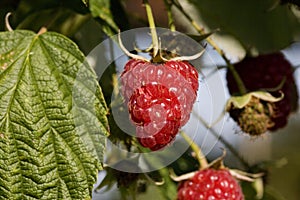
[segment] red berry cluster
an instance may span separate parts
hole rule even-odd
[[[177,194],[178,200],[237,200],[243,200],[244,198],[241,187],[235,179],[236,178],[232,177],[228,170],[224,169],[217,170],[213,169],[207,169],[199,171],[190,179],[180,183]]]
[[[131,120],[136,127],[136,134],[141,145],[152,150],[157,150],[163,148],[173,140],[178,132],[180,127],[188,122],[193,105],[196,98],[198,87],[198,73],[195,69],[189,62],[181,61],[169,61],[162,63],[153,63],[136,59],[130,59],[127,63],[123,72],[121,75],[122,93],[128,106]]]
[[[284,98],[280,101],[273,104],[274,114],[270,117],[274,125],[268,129],[273,131],[283,127],[287,124],[287,120],[289,115],[292,111],[296,110],[298,102],[298,97],[297,90],[294,79],[293,74],[293,68],[289,62],[285,58],[283,54],[279,52],[270,54],[262,55],[255,57],[247,57],[240,62],[235,64],[234,66],[241,78],[249,92],[254,91],[265,89],[270,89],[278,87],[282,83],[283,83],[282,87],[270,93],[275,96],[280,96],[279,90],[284,93]],[[229,92],[233,95],[237,94],[239,91],[235,81],[231,73],[227,71],[227,81]],[[231,115],[237,121],[239,116]]]

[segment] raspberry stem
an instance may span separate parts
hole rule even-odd
[[[167,10],[168,20],[168,24],[169,28],[171,31],[175,31],[176,29],[174,22],[173,13],[172,15],[171,7],[172,5],[170,1],[168,0],[164,0],[165,6]]]
[[[231,71],[238,86],[238,88],[241,94],[246,94],[247,92],[246,88],[242,80],[239,75],[236,71],[234,67],[224,53],[222,49],[220,49],[210,37],[206,38],[206,39],[209,44],[215,48],[215,49],[222,57],[228,66],[228,69]],[[220,142],[226,146],[230,151],[233,155],[235,155],[246,168],[249,168],[249,164],[242,158],[232,145],[225,140],[222,136],[217,134],[201,117],[197,115],[198,118],[200,122],[202,122],[204,126],[206,126],[215,137],[220,140]],[[173,4],[190,22],[195,29],[202,35],[205,34],[204,29],[194,21],[190,15],[186,12],[177,0],[171,0]]]
[[[240,162],[245,168],[249,169],[250,167],[250,166],[246,160],[240,155],[236,149],[219,134],[210,126],[205,121],[201,116],[194,112],[193,113],[198,120],[207,128],[209,129],[211,134],[217,139],[233,154]]]
[[[152,39],[153,51],[153,58],[155,58],[158,53],[158,39],[155,25],[154,18],[153,16],[151,7],[148,1],[149,0],[143,0],[143,2],[145,6],[146,11],[149,25],[150,30]]]
[[[232,64],[230,62],[225,56],[223,53],[222,57],[225,59],[225,58],[228,60],[225,60],[227,64],[228,66],[228,68],[232,74],[237,84],[240,94],[241,95],[243,95],[247,93],[247,90],[242,80]]]
[[[242,95],[247,93],[247,90],[242,80],[237,72],[234,67],[226,56],[224,52],[211,38],[212,37],[208,37],[207,39],[206,37],[206,41],[216,50],[226,63],[236,82],[238,87],[241,94]],[[201,34],[201,35],[205,35],[206,34],[203,27],[202,27],[194,20],[192,18],[183,8],[177,0],[172,0],[173,5],[188,19],[197,32]]]
[[[192,150],[193,150],[200,165],[200,169],[204,169],[204,168],[208,167],[208,163],[203,153],[202,152],[200,147],[185,133],[186,132],[180,131],[181,136],[185,139],[187,143],[189,143]]]

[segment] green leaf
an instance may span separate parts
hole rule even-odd
[[[251,97],[255,97],[268,102],[277,102],[283,99],[284,95],[282,92],[280,97],[275,97],[270,94],[270,93],[263,91],[254,91],[256,92],[251,92],[241,96],[232,96],[228,101],[226,105],[226,110],[230,110],[231,107],[241,109],[245,107],[250,101],[253,98]]]
[[[193,39],[198,42],[201,42],[209,37],[213,34],[219,31],[217,28],[216,30],[214,30],[208,33],[201,35],[187,34],[187,35]]]
[[[98,17],[100,20],[100,24],[102,25],[102,29],[107,35],[111,36],[117,33],[119,28],[118,27],[114,21],[113,16],[110,9],[110,0],[89,0],[89,7],[93,17]]]
[[[84,4],[81,0],[46,0],[42,1],[28,0],[22,0],[18,5],[17,9],[14,11],[10,21],[13,28],[20,29],[29,29],[37,32],[42,26],[46,26],[49,30],[61,33],[71,38],[80,28],[84,24],[92,17],[88,14],[89,10]]]
[[[83,15],[76,13],[72,10],[64,8],[50,8],[52,9],[48,9],[36,11],[27,15],[23,18],[22,19],[16,28],[17,29],[25,29],[32,30],[36,32],[42,27],[46,25],[49,30],[57,32],[69,37],[73,37],[74,35],[91,17],[87,15]]]
[[[163,178],[164,182],[164,184],[160,186],[158,186],[159,191],[160,189],[161,195],[165,198],[163,199],[171,200],[176,198],[177,192],[177,188],[176,184],[172,181],[169,175],[169,172],[167,168],[163,168],[159,170],[159,172]]]
[[[220,28],[220,34],[230,34],[240,41],[245,47],[253,47],[257,48],[259,52],[266,52],[279,50],[289,45],[293,40],[295,35],[299,33],[299,23],[291,11],[287,6],[278,6],[272,10],[270,10],[275,1],[271,0],[264,1],[258,0],[246,0],[242,1],[230,0],[216,0],[212,1],[204,0],[189,0],[197,9],[199,13],[203,18],[206,24],[213,29]]]
[[[106,116],[107,110],[100,87],[98,86],[95,74],[84,60],[84,56],[74,43],[62,35],[51,32],[47,32],[40,34],[22,30],[22,31],[0,32],[0,162],[0,199],[90,199],[93,186],[96,180],[98,170],[102,168],[96,154],[101,159],[104,148],[104,140],[108,133],[108,129]]]
[[[88,2],[90,1],[87,0],[82,0],[83,3],[87,6],[88,6]]]

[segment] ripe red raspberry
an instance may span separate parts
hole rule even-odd
[[[264,55],[260,55],[256,57],[247,57],[240,62],[235,64],[234,66],[244,83],[246,88],[250,92],[265,89],[276,88],[284,81],[282,88],[270,93],[274,96],[280,96],[279,90],[284,93],[284,97],[282,100],[272,104],[273,113],[270,117],[274,125],[269,127],[268,130],[274,131],[285,126],[286,125],[289,114],[297,109],[298,101],[298,97],[297,90],[293,75],[293,68],[289,62],[285,58],[283,54],[279,52],[273,53]],[[230,94],[235,95],[239,92],[237,85],[231,73],[228,70],[227,75],[227,83]],[[239,115],[238,113],[230,113],[234,120],[238,122]]]
[[[152,150],[157,150],[162,148],[171,142],[175,137],[180,127],[186,124],[189,119],[193,104],[196,99],[198,84],[198,74],[192,65],[184,61],[168,61],[164,63],[151,63],[143,60],[131,59],[127,63],[123,72],[121,75],[122,93],[128,106],[130,117],[136,128],[136,133],[139,141],[144,147],[148,147]]]
[[[134,94],[132,95],[128,104],[130,114],[132,121],[138,125],[136,128],[136,134],[139,140],[142,145],[151,149],[152,150],[157,150],[163,147],[167,144],[171,142],[176,135],[179,129],[181,116],[180,105],[175,94],[169,91],[169,89],[162,85],[154,84],[148,84],[135,90]]]
[[[228,170],[224,169],[217,170],[213,169],[206,169],[197,172],[191,179],[185,181],[180,183],[177,194],[178,200],[243,200],[244,198],[241,187],[235,179],[236,178],[232,177]]]

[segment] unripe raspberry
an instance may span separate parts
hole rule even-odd
[[[283,127],[287,124],[288,117],[290,113],[296,110],[298,105],[298,97],[297,90],[293,75],[294,70],[290,63],[287,61],[282,53],[278,52],[264,55],[260,55],[256,57],[247,57],[238,63],[234,64],[235,69],[238,73],[248,91],[251,92],[261,90],[272,90],[270,92],[273,96],[278,97],[283,93],[284,97],[281,101],[270,103],[263,102],[266,112],[264,113],[269,116],[265,116],[267,129],[273,131]],[[227,71],[227,83],[229,91],[231,95],[238,95],[239,91],[236,83],[230,71]],[[233,119],[239,123],[242,123],[239,115],[236,111],[230,112]],[[243,114],[244,119],[251,119]],[[279,89],[278,86],[282,86]],[[274,88],[277,88],[274,92]]]

